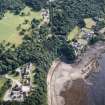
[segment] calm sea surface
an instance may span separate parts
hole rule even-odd
[[[89,91],[88,89],[88,91],[89,105],[105,105],[105,54],[103,54],[101,59],[99,59],[99,61],[101,68],[100,67],[100,72],[93,74],[91,74],[93,75],[89,77],[89,82],[90,80],[91,85],[88,86]]]

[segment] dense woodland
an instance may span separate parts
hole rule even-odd
[[[23,0],[0,0],[0,15],[1,19],[2,17],[7,10],[10,10],[16,14],[20,14],[19,13],[25,6],[23,2],[21,1]]]
[[[47,1],[49,0],[24,0],[25,4],[33,8],[33,9],[38,11],[39,10],[42,8],[47,6]]]
[[[2,18],[2,17],[7,10],[11,10],[11,12],[13,12],[15,14],[19,14],[20,12],[26,5],[31,7],[33,10],[37,11],[41,10],[41,8],[45,7],[47,5],[47,1],[49,0],[0,0],[0,18]]]
[[[72,30],[75,25],[83,26],[83,19],[85,18],[92,17],[90,18],[98,17],[102,17],[104,15],[105,11],[105,0],[54,0],[56,1],[51,3],[51,7],[50,12],[51,12],[52,28],[53,33],[60,35],[65,35],[69,32],[68,31]]]
[[[43,26],[38,29],[35,23],[35,21],[31,21],[32,26],[32,30],[30,32],[31,35],[24,35],[23,42],[19,47],[15,47],[15,45],[11,45],[11,44],[4,41],[0,44],[0,74],[4,74],[16,69],[18,67],[26,63],[31,62],[35,64],[37,68],[35,69],[36,73],[34,77],[35,81],[35,83],[37,86],[30,97],[26,97],[25,101],[21,103],[17,102],[0,102],[0,105],[47,105],[47,95],[46,78],[48,71],[49,68],[53,60],[57,58],[68,61],[69,62],[73,61],[75,59],[75,55],[74,50],[65,39],[67,38],[61,35],[66,35],[68,31],[69,31],[77,24],[81,25],[83,21],[83,18],[88,17],[99,17],[104,15],[104,7],[105,3],[104,0],[87,0],[89,1],[83,0],[55,0],[57,1],[51,3],[49,7],[50,11],[50,16],[52,16],[50,24],[47,26]],[[1,16],[3,16],[4,12],[8,10],[10,10],[17,14],[27,5],[33,8],[33,10],[37,10],[37,11],[44,7],[47,3],[47,0],[0,0],[0,12]],[[51,24],[52,25],[51,29],[53,33],[51,33],[50,28]],[[48,34],[52,34],[52,36],[48,36],[50,35]]]

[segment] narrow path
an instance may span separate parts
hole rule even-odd
[[[3,99],[5,101],[11,100],[10,96],[9,96],[11,92],[12,86],[13,88],[16,84],[20,84],[19,80],[17,80],[13,78],[7,74],[6,73],[5,78],[6,78],[11,80],[12,84],[12,85],[6,92]]]

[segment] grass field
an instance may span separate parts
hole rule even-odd
[[[70,32],[68,34],[67,40],[70,41],[74,38],[76,38],[78,36],[80,39],[84,33],[80,32],[80,28],[78,26],[74,26],[76,27]],[[93,19],[89,18],[85,18],[87,19],[84,19],[84,21],[86,25],[84,28],[84,30],[88,32],[89,31],[91,31],[92,26],[95,26],[96,24],[96,23]]]
[[[4,83],[8,80],[5,78],[0,78],[0,91],[1,89],[4,85]]]
[[[91,27],[96,25],[96,22],[91,18],[88,18],[84,19],[86,26],[86,28],[93,28]]]
[[[4,84],[8,81],[7,80],[6,78],[0,77],[0,102],[3,98],[4,94],[6,91],[4,88]]]
[[[35,18],[39,20],[43,19],[42,18],[41,13],[39,12],[35,12],[31,11],[31,9],[27,7],[21,12],[24,12],[26,15],[29,11],[30,13],[30,15],[28,16],[24,16],[14,15],[14,14],[9,12],[9,10],[6,14],[5,12],[5,15],[1,21],[0,19],[0,42],[4,40],[8,41],[9,42],[13,43],[17,45],[21,43],[22,41],[22,37],[20,37],[18,31],[16,29],[18,25],[23,23],[26,19],[30,21],[34,18]]]
[[[70,41],[78,35],[80,31],[80,29],[77,25],[71,32],[69,32],[67,40]]]
[[[30,77],[32,81],[33,84],[35,80],[34,78],[35,72],[35,68],[36,68],[34,64],[32,67],[32,68],[31,72]]]
[[[15,80],[20,80],[20,78],[21,80],[20,75],[10,74],[8,74],[8,77],[12,79],[10,80],[14,79]]]
[[[10,83],[11,85],[10,81],[7,81],[9,80],[4,77],[0,77],[0,101],[3,101],[3,98],[6,92],[10,87]]]

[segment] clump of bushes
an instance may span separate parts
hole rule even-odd
[[[90,45],[92,45],[99,41],[101,39],[97,36],[93,36],[92,39],[91,37],[88,43]]]

